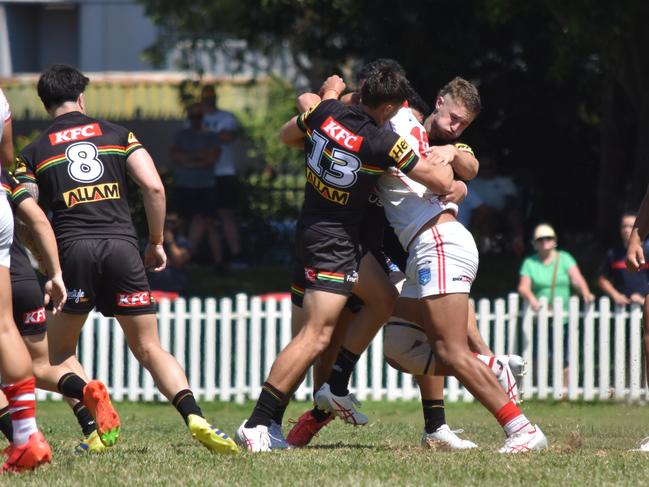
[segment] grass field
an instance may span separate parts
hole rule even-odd
[[[451,426],[465,428],[467,437],[481,446],[477,451],[452,453],[426,450],[419,446],[422,422],[419,402],[367,402],[362,409],[370,416],[369,426],[353,428],[337,420],[326,429],[305,449],[225,457],[212,455],[192,440],[177,413],[165,404],[116,404],[124,423],[120,444],[107,453],[96,455],[73,454],[79,427],[65,404],[49,402],[37,405],[38,420],[52,446],[54,455],[52,464],[32,473],[0,478],[0,484],[69,486],[110,485],[324,485],[455,485],[485,486],[534,485],[646,485],[649,472],[649,454],[628,452],[649,430],[647,407],[618,405],[525,403],[524,409],[530,418],[541,425],[551,444],[548,452],[506,457],[495,452],[503,444],[503,435],[495,421],[477,404],[447,405],[447,418]],[[253,406],[211,403],[202,405],[207,417],[222,429],[231,434]],[[288,408],[287,417],[296,418],[308,405],[297,403]]]

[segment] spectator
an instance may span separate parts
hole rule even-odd
[[[217,96],[213,85],[205,85],[201,93],[201,101],[204,111],[203,125],[205,129],[216,134],[221,142],[221,152],[214,162],[214,174],[216,178],[216,208],[230,256],[230,268],[242,268],[246,266],[241,257],[241,247],[239,229],[235,215],[238,204],[238,182],[236,172],[236,164],[233,141],[239,136],[240,127],[236,117],[230,112],[219,109],[217,103]]]
[[[477,233],[477,242],[481,252],[501,252],[506,245],[517,255],[521,255],[523,247],[522,214],[520,208],[518,190],[515,183],[511,177],[498,174],[495,162],[489,157],[480,157],[480,174],[468,184],[469,193],[474,192],[482,204],[475,207],[471,216],[470,227]]]
[[[220,152],[220,142],[216,136],[203,128],[203,107],[199,104],[192,104],[187,109],[189,123],[188,127],[182,130],[177,134],[172,151],[172,158],[175,168],[175,193],[176,205],[182,218],[189,223],[189,239],[193,249],[198,249],[203,240],[207,236],[215,267],[219,269],[222,265],[222,251],[214,214],[216,183],[212,168],[213,162],[218,156]]]
[[[630,212],[622,215],[620,222],[620,230],[621,242],[607,252],[606,256],[599,269],[598,280],[599,287],[618,305],[626,305],[632,303],[644,304],[645,297],[649,290],[649,265],[643,264],[639,272],[631,272],[627,270],[625,262],[629,240],[636,217],[635,213]],[[649,255],[649,248],[645,242],[645,255]]]
[[[561,297],[564,311],[566,311],[563,338],[564,380],[564,384],[567,383],[568,345],[568,335],[567,331],[568,317],[567,312],[571,284],[588,304],[595,299],[575,260],[568,252],[557,249],[557,237],[553,228],[549,224],[541,223],[534,229],[533,242],[536,253],[525,259],[520,270],[518,292],[529,304],[534,311],[538,311],[540,307],[539,298],[546,297],[551,309],[555,297]],[[550,352],[552,353],[553,340],[550,340]]]
[[[548,224],[538,224],[534,231],[534,246],[536,254],[525,259],[520,270],[520,278],[518,288],[519,293],[530,305],[535,312],[540,308],[539,297],[547,297],[551,306],[555,297],[562,297],[564,309],[567,310],[568,302],[570,295],[570,285],[576,289],[583,298],[586,303],[592,302],[594,298],[575,260],[568,252],[557,249],[557,237],[553,228]]]
[[[181,293],[184,291],[186,284],[186,277],[184,268],[191,258],[191,245],[189,239],[178,233],[182,227],[182,221],[178,214],[174,212],[168,212],[165,220],[164,229],[164,249],[167,256],[167,264],[165,270],[158,272],[147,272],[150,285],[153,291],[159,291]]]

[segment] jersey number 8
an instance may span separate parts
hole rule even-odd
[[[68,167],[68,173],[70,177],[76,181],[84,183],[90,183],[98,180],[104,174],[104,168],[103,164],[98,158],[98,149],[93,143],[87,142],[80,142],[70,145],[66,150],[66,157],[69,162]]]
[[[361,161],[355,156],[343,150],[337,148],[333,150],[328,158],[330,162],[329,167],[323,167],[322,162],[322,157],[329,140],[314,130],[312,134],[313,143],[313,147],[311,152],[308,157],[308,165],[324,182],[340,188],[344,188],[352,186],[356,181],[357,177],[357,173],[361,166]]]

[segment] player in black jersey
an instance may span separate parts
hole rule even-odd
[[[195,400],[182,368],[175,358],[161,347],[157,330],[156,309],[145,274],[145,266],[159,272],[165,267],[166,257],[163,247],[163,227],[165,211],[165,191],[153,161],[132,132],[112,123],[85,115],[84,91],[89,80],[73,67],[55,64],[40,76],[37,93],[54,122],[19,156],[16,172],[20,180],[37,184],[53,212],[53,226],[59,246],[64,279],[68,287],[68,298],[60,315],[49,322],[50,358],[54,364],[66,364],[70,370],[82,372],[82,368],[76,357],[76,348],[80,332],[89,312],[95,307],[106,316],[115,316],[123,330],[129,347],[137,359],[151,374],[159,391],[172,402],[182,416],[193,436],[213,452],[236,453],[238,449],[232,439],[207,422]],[[117,441],[121,425],[103,384],[98,381],[86,382],[66,373],[59,381],[59,389],[64,395],[82,400],[95,416],[101,441],[109,447]],[[138,250],[136,235],[131,219],[126,192],[126,175],[131,177],[141,189],[149,228],[149,241],[144,254],[144,266]]]
[[[1,178],[3,187],[11,203],[12,208],[16,216],[14,240],[11,247],[11,273],[12,299],[14,320],[32,359],[32,365],[37,387],[58,393],[57,383],[60,376],[67,372],[67,368],[51,366],[49,359],[45,305],[52,300],[54,313],[60,311],[67,297],[58,256],[58,252],[55,237],[46,216],[24,186],[17,181],[9,172],[3,169]],[[84,438],[78,447],[79,451],[100,451],[105,448],[96,431],[96,423],[85,406],[75,399],[65,398],[72,408],[84,434]],[[38,257],[48,275],[52,277],[45,284],[45,293],[32,266],[23,244],[28,245],[33,254]],[[11,425],[1,413],[7,402],[0,399],[0,428],[9,440],[9,430]]]
[[[363,295],[363,285],[371,288],[372,283],[359,281],[357,272],[361,253],[359,235],[359,226],[367,204],[369,194],[378,176],[390,166],[397,167],[421,183],[443,192],[451,185],[452,173],[450,167],[432,164],[428,159],[421,161],[404,140],[393,132],[379,128],[394,115],[405,99],[408,87],[407,79],[393,70],[387,69],[378,72],[365,83],[362,93],[362,105],[346,107],[336,100],[345,86],[340,78],[332,77],[325,84],[323,101],[285,124],[280,135],[283,142],[296,147],[304,147],[307,179],[304,204],[298,221],[296,241],[297,269],[306,276],[303,310],[304,323],[299,332],[277,358],[263,387],[257,404],[250,418],[242,423],[237,433],[237,441],[251,451],[266,451],[272,449],[268,428],[277,409],[287,402],[290,394],[300,381],[315,358],[326,348],[339,315],[353,288]],[[351,397],[338,397],[341,407],[348,410],[351,405]],[[355,318],[359,321],[367,317],[361,313]]]

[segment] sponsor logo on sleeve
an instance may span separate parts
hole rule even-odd
[[[352,132],[334,119],[333,117],[329,116],[321,126],[321,129],[332,139],[347,149],[355,152],[359,152],[364,138]]]
[[[148,305],[152,303],[150,292],[146,291],[139,291],[141,292],[127,293],[123,293],[121,292],[116,295],[117,300],[116,305],[122,307],[134,307]]]
[[[412,150],[411,148],[404,138],[400,137],[389,152],[390,157],[396,162],[400,162],[403,158],[405,154]]]
[[[69,208],[82,203],[91,203],[104,200],[113,199],[120,199],[120,194],[118,182],[112,182],[110,183],[104,183],[96,185],[85,186],[81,186],[65,192],[62,195],[66,205]]]
[[[128,136],[127,141],[129,145],[133,143],[139,143],[138,139],[136,137],[133,132],[129,132]]]
[[[103,133],[98,123],[93,123],[85,125],[74,127],[49,134],[49,138],[51,145],[57,145],[65,143],[88,139],[102,135]]]

